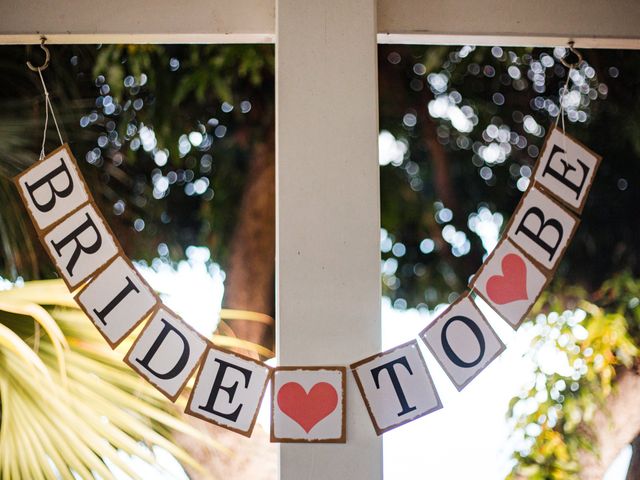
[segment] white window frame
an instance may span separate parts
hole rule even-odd
[[[380,218],[378,147],[377,43],[512,45],[558,46],[574,40],[578,47],[640,49],[640,2],[629,0],[379,0],[111,0],[100,3],[88,0],[1,0],[0,5],[0,44],[36,44],[43,33],[50,43],[276,43],[277,236],[277,361],[291,365],[348,364],[380,350],[380,263],[379,240]],[[280,479],[286,479],[374,480],[382,478],[382,442],[374,432],[353,381],[348,378],[347,445],[283,444],[280,448]]]

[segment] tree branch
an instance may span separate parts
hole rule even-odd
[[[602,480],[607,469],[622,449],[632,441],[636,442],[640,428],[640,410],[637,406],[637,399],[640,392],[640,376],[634,371],[627,368],[618,373],[615,392],[608,398],[605,407],[596,412],[591,422],[590,429],[594,434],[594,445],[596,453],[583,451],[578,458],[581,468],[580,480]],[[634,447],[634,457],[637,451]],[[627,478],[637,479],[637,476]]]
[[[239,210],[237,222],[233,233],[226,275],[224,303],[227,308],[246,310],[272,315],[274,311],[275,239],[275,149],[273,128],[267,128],[267,140],[255,145]],[[264,324],[242,320],[230,320],[226,322],[237,337],[269,348],[273,346],[273,329]]]
[[[640,436],[637,436],[631,444],[632,448],[632,455],[629,467],[627,473],[626,480],[637,480],[640,476]]]
[[[451,179],[449,166],[450,162],[446,151],[443,145],[438,141],[437,132],[437,123],[429,116],[426,100],[424,103],[422,137],[424,144],[430,155],[431,164],[433,169],[433,184],[437,197],[443,202],[444,206],[450,209],[455,213],[459,213],[458,208],[457,195],[455,194]]]

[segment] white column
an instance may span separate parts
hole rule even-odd
[[[277,349],[279,365],[344,365],[380,351],[379,169],[377,155],[378,110],[375,0],[277,0],[276,14],[277,190]],[[323,444],[282,444],[280,448],[280,479],[285,480],[374,480],[382,478],[382,442],[375,434],[350,372],[347,393],[347,445]]]

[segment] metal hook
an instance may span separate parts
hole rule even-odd
[[[566,60],[568,54],[564,56],[564,57],[560,59],[561,63],[566,67],[570,69],[579,67],[583,60],[581,53],[574,47],[575,41],[569,41],[568,43],[570,52],[574,54],[577,58],[577,62],[573,63],[568,63]]]
[[[45,53],[45,63],[41,66],[34,67],[30,61],[27,61],[26,64],[29,69],[35,72],[42,71],[49,67],[50,59],[50,53],[48,49],[45,45],[46,40],[47,40],[45,36],[41,36],[41,40],[40,47]]]

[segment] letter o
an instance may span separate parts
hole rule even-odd
[[[463,316],[454,316],[446,322],[441,332],[441,340],[445,354],[455,364],[463,368],[470,368],[478,365],[484,356],[485,350],[485,342],[483,334],[477,324],[467,317]],[[459,357],[453,350],[450,345],[447,338],[447,331],[450,325],[458,320],[463,323],[469,328],[476,338],[480,348],[480,352],[477,359],[471,362],[466,362]]]

